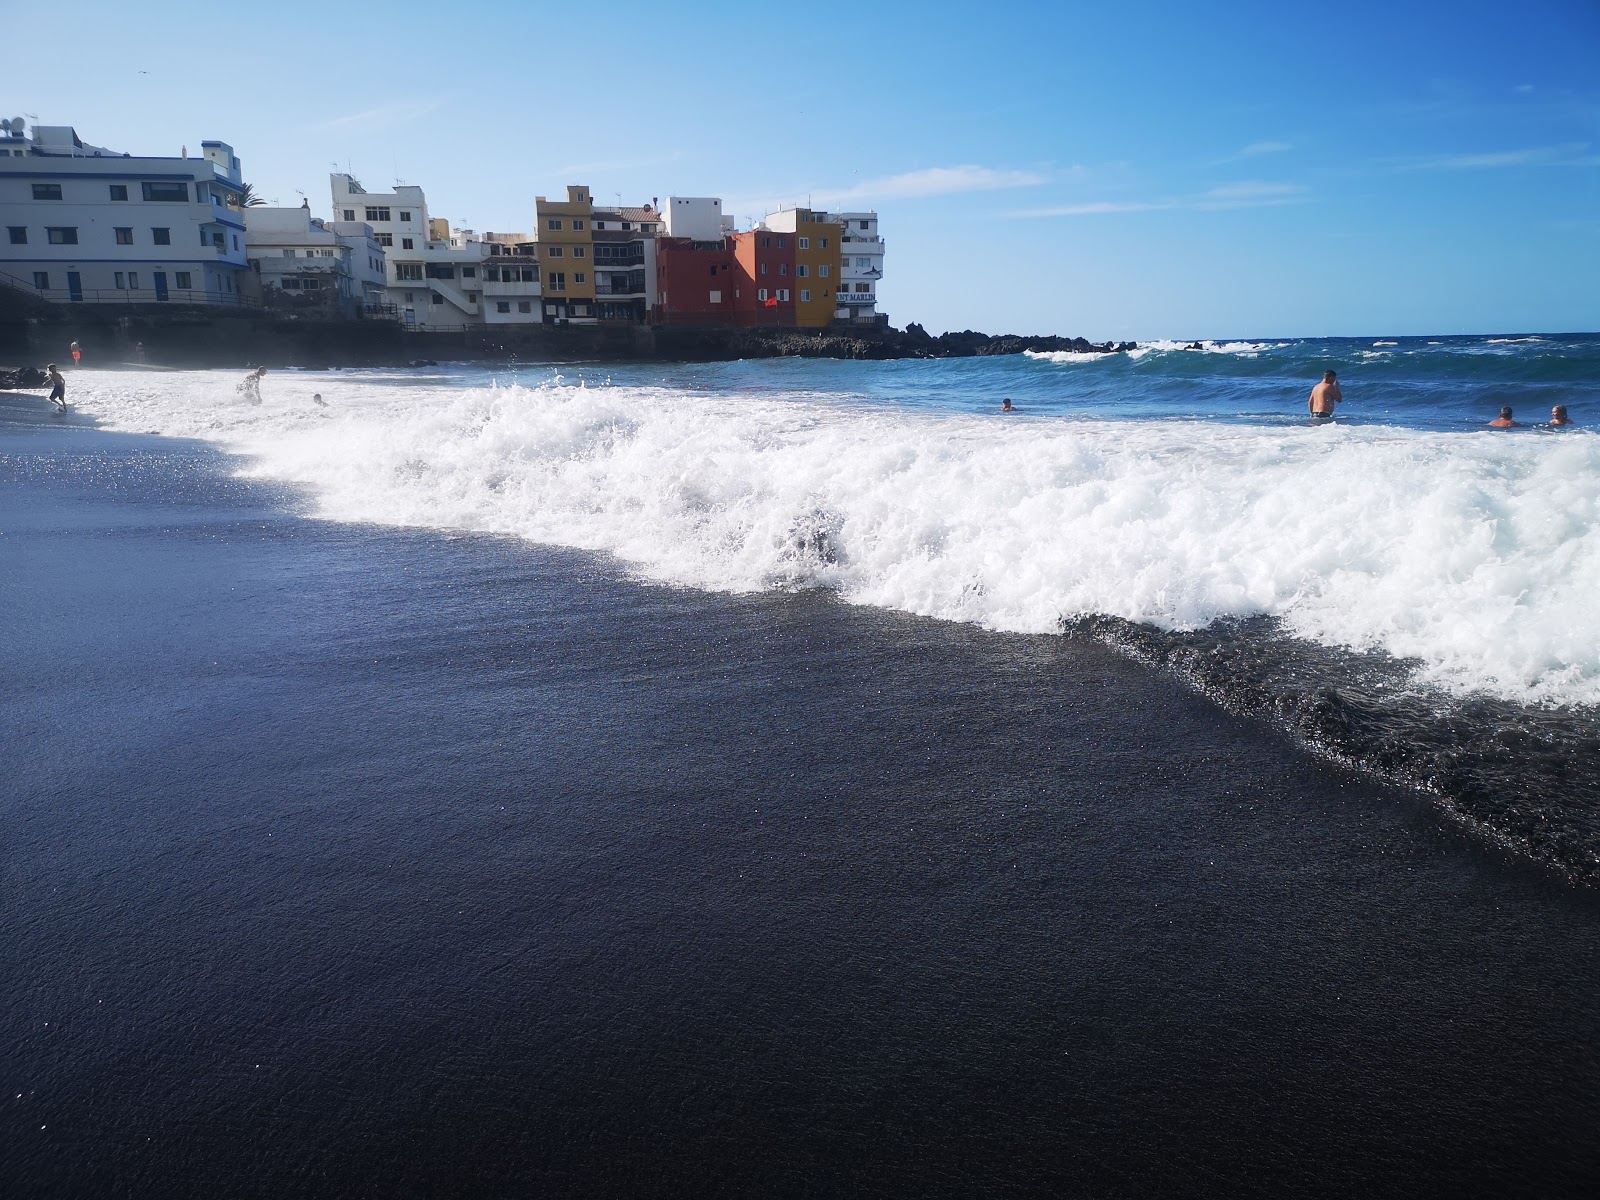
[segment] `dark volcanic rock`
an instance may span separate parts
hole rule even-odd
[[[0,368],[0,389],[25,388],[41,388],[46,386],[46,376],[43,370],[33,367],[22,367],[20,368]]]

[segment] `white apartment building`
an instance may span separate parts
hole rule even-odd
[[[624,321],[642,324],[657,301],[657,237],[662,233],[663,217],[653,202],[642,207],[626,206],[594,209],[591,216],[596,316],[601,322]]]
[[[35,126],[30,135],[15,122],[0,138],[0,282],[60,303],[153,302],[230,305],[242,304],[241,282],[246,271],[245,226],[241,211],[228,203],[243,191],[239,160],[228,143],[202,141],[201,156],[137,157],[84,143],[71,126]]]
[[[540,301],[541,289],[536,239],[525,233],[490,233],[484,235],[484,246],[488,253],[484,269],[481,306],[483,324],[491,326],[538,324],[543,320]]]
[[[877,286],[883,276],[884,256],[884,243],[879,233],[878,218],[875,211],[829,213],[827,219],[839,222],[843,230],[841,249],[841,279],[835,298],[837,303],[836,318],[869,323],[878,321]]]
[[[247,255],[267,306],[313,309],[353,317],[368,311],[382,315],[387,301],[386,256],[372,229],[363,222],[327,222],[312,216],[308,205],[299,208],[251,207],[244,210]]]
[[[330,177],[334,222],[361,222],[371,227],[377,242],[385,248],[387,268],[387,303],[407,327],[423,330],[484,324],[483,285],[492,248],[469,230],[451,232],[447,220],[430,218],[422,188],[403,184],[390,193],[368,193],[352,175],[334,172]]]
[[[724,222],[721,199],[711,197],[669,197],[663,213],[666,236],[701,241],[717,241],[723,238],[725,232],[731,232],[732,224]]]

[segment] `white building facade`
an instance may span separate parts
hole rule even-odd
[[[0,277],[0,282],[60,303],[138,302],[237,305],[245,302],[243,274],[248,270],[243,215],[232,203],[243,191],[239,160],[226,142],[204,141],[200,157],[136,157],[83,143],[71,126],[37,127],[30,134],[15,131],[0,138]]]
[[[387,277],[384,249],[365,222],[327,222],[312,216],[309,207],[279,208],[256,206],[244,210],[248,259],[267,307],[302,309],[350,317],[366,314],[385,315]]]
[[[494,248],[466,229],[452,233],[446,220],[429,217],[423,188],[403,184],[390,193],[369,193],[350,174],[336,173],[329,176],[335,223],[361,222],[369,226],[386,255],[386,303],[401,322],[414,330],[451,329],[484,324],[483,287],[488,260]]]
[[[840,283],[835,296],[837,304],[836,319],[878,324],[877,287],[883,276],[884,258],[884,243],[880,234],[877,213],[873,211],[829,213],[828,218],[842,225]]]

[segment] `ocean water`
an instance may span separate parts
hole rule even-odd
[[[1324,752],[1438,793],[1449,812],[1580,877],[1600,877],[1600,831],[1594,813],[1600,668],[1600,419],[1600,337],[1505,337],[1150,343],[1128,353],[875,363],[785,360],[687,366],[513,363],[406,371],[283,372],[269,376],[262,405],[246,404],[229,372],[95,372],[74,392],[81,411],[110,428],[208,440],[240,456],[242,474],[303,487],[312,514],[330,520],[499,534],[613,555],[643,580],[729,593],[823,588],[855,604],[969,623],[994,631],[1091,635],[1188,675],[1225,704],[1267,715]],[[1340,373],[1346,399],[1334,424],[1313,426],[1304,415],[1308,389],[1329,367]],[[1529,428],[1500,432],[1483,425],[1507,404]],[[1554,404],[1568,405],[1577,427],[1542,426]],[[1021,411],[999,415],[1002,396]]]
[[[64,421],[35,398],[0,398],[0,1194],[34,1197],[979,1196],[1592,1196],[1600,1176],[1600,895],[1592,884],[1594,714],[1554,677],[1481,683],[1513,658],[1406,658],[1290,630],[1294,598],[1272,610],[1235,587],[1204,518],[1266,487],[1232,475],[1285,456],[1262,508],[1291,490],[1291,464],[1409,441],[1413,476],[1452,462],[1493,497],[1526,490],[1524,447],[1571,452],[1592,435],[1298,424],[1299,378],[1280,418],[1071,415],[1081,363],[767,363],[625,370],[587,365],[269,374],[258,407],[233,390],[241,373],[83,371]],[[1383,564],[1376,517],[1347,531],[1346,560],[1373,574]],[[997,376],[1033,379],[1018,419],[991,412]],[[1260,512],[1254,537],[1265,568],[1297,542]],[[1098,542],[1142,545],[1148,588],[1123,560]],[[1189,548],[1174,570],[1145,522]]]

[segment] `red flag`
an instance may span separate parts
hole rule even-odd
[[[778,300],[775,298],[770,298],[763,303],[767,307],[774,307],[778,306]]]

